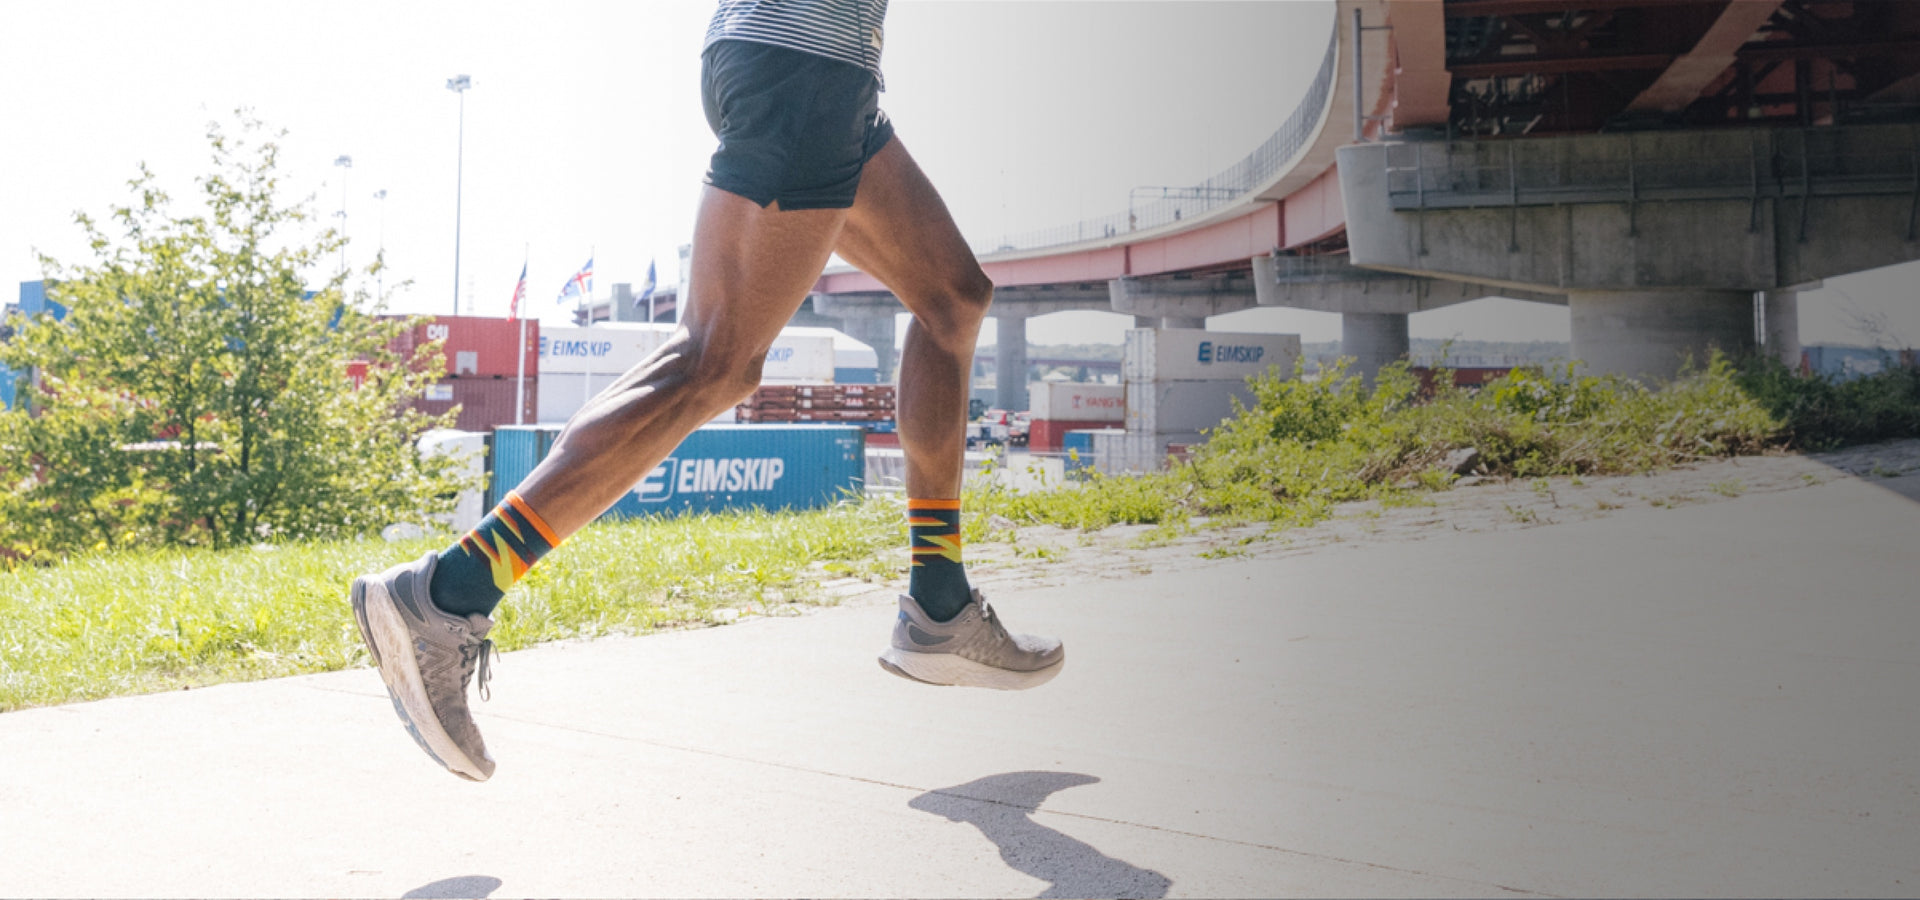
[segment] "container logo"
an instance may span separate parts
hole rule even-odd
[[[775,347],[770,349],[766,357],[767,362],[780,363],[792,361],[794,354],[794,348],[790,347]]]
[[[540,357],[569,357],[592,358],[605,357],[611,352],[613,345],[611,341],[565,340],[550,339],[543,335],[540,339]]]
[[[1198,360],[1201,364],[1211,365],[1217,362],[1224,364],[1239,363],[1250,364],[1260,362],[1264,355],[1266,347],[1258,345],[1232,345],[1222,344],[1216,347],[1212,341],[1203,341],[1199,343]]]
[[[679,459],[670,457],[657,466],[633,488],[637,501],[645,503],[663,502],[677,495],[724,492],[764,492],[774,490],[784,471],[785,461],[780,457]]]
[[[425,327],[425,331],[428,341],[444,341],[450,339],[450,326],[443,324],[430,324]]]

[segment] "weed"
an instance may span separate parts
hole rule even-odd
[[[1736,478],[1712,483],[1708,485],[1709,490],[1724,497],[1733,498],[1742,495],[1745,490],[1743,483]]]
[[[1540,521],[1537,512],[1529,507],[1517,507],[1510,504],[1504,504],[1507,513],[1515,522],[1523,524],[1536,524]]]

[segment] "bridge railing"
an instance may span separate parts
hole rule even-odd
[[[1388,147],[1388,198],[1395,209],[1406,210],[1703,199],[1757,200],[1782,197],[1920,193],[1920,148],[1844,149],[1817,131],[1787,132],[1780,140],[1758,141],[1749,134],[1732,132],[1703,138],[1680,156],[1669,146],[1658,156],[1637,150],[1630,136],[1441,143],[1411,142]]]
[[[1281,167],[1306,147],[1321,122],[1334,81],[1338,28],[1331,34],[1322,63],[1305,96],[1275,132],[1245,158],[1198,185],[1165,192],[1166,196],[1133,204],[1129,210],[1073,223],[1004,236],[997,240],[974,244],[977,255],[1043,248],[1118,237],[1134,232],[1167,225],[1237,201],[1281,171]]]

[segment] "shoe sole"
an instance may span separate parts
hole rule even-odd
[[[457,776],[476,782],[485,781],[489,777],[456,744],[433,713],[412,647],[412,635],[383,585],[362,579],[354,582],[352,589],[352,604],[357,625],[385,685],[396,713],[417,744],[436,762]],[[419,710],[424,714],[416,715],[409,710]]]
[[[924,653],[889,647],[878,658],[879,665],[890,673],[913,681],[939,686],[960,686],[1007,690],[1022,690],[1037,687],[1053,679],[1064,667],[1064,657],[1047,667],[1031,671],[1017,671],[990,666],[950,653]]]

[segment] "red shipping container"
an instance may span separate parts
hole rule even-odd
[[[1065,434],[1069,431],[1076,430],[1110,428],[1114,424],[1109,421],[1051,419],[1047,420],[1035,419],[1029,423],[1028,445],[1030,450],[1050,452],[1056,452],[1062,450]]]
[[[426,394],[412,403],[412,408],[430,415],[442,415],[457,405],[461,408],[453,427],[463,431],[486,432],[498,427],[517,424],[514,409],[518,382],[511,378],[470,378],[449,378],[427,388]],[[522,424],[537,423],[537,380],[529,376],[525,381]]]
[[[459,316],[437,316],[400,337],[392,348],[404,356],[412,353],[416,347],[437,340],[442,341],[448,375],[464,377],[491,377],[512,379],[521,372],[514,351],[522,336],[522,320],[487,317]],[[525,377],[532,379],[538,376],[539,321],[524,320],[525,345],[521,345]]]

